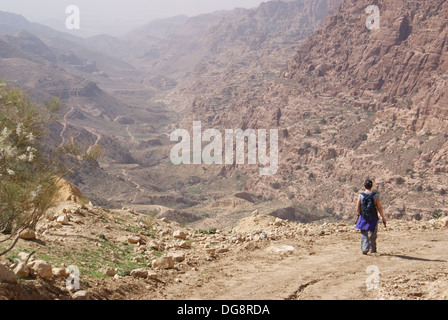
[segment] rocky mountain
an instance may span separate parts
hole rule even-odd
[[[19,26],[28,24],[14,16],[15,26],[3,25],[0,51],[3,57],[0,69],[20,86],[42,88],[46,94],[61,95],[69,103],[60,130],[66,134],[75,134],[70,125],[81,129],[89,144],[106,143],[109,154],[100,166],[103,171],[89,184],[92,174],[85,174],[86,180],[79,179],[88,194],[104,203],[111,200],[143,206],[156,203],[205,215],[204,225],[215,223],[219,217],[224,225],[233,223],[237,215],[247,214],[246,203],[235,195],[243,193],[279,216],[349,218],[353,214],[356,196],[366,175],[373,178],[383,198],[387,214],[396,218],[417,219],[428,217],[445,205],[447,161],[445,125],[446,31],[443,23],[447,5],[442,1],[431,1],[431,7],[420,1],[376,1],[381,19],[380,30],[369,30],[366,26],[368,1],[319,1],[297,0],[267,2],[254,9],[238,9],[187,18],[182,16],[151,23],[120,39],[106,36],[80,41],[44,30],[36,34],[26,28],[21,32]],[[168,134],[175,128],[191,128],[193,119],[202,121],[204,128],[231,129],[279,129],[279,170],[275,176],[260,177],[258,166],[241,165],[213,166],[173,166],[169,158],[171,147]],[[108,191],[100,183],[108,177],[119,180],[127,187],[117,189],[115,195],[103,196]],[[37,77],[26,77],[24,70],[29,70]]]
[[[125,127],[131,123],[154,123],[159,119],[160,109],[150,109],[147,104],[141,105],[152,93],[147,91],[143,92],[138,71],[129,64],[87,48],[72,36],[57,32],[43,26],[32,24],[23,18],[13,14],[1,13],[3,23],[0,29],[0,53],[0,76],[9,83],[21,88],[37,103],[44,103],[52,97],[58,98],[63,106],[59,122],[51,126],[47,141],[50,147],[60,146],[72,137],[86,150],[92,146],[99,145],[104,149],[102,164],[132,164],[137,162],[126,145],[127,141],[120,137],[120,133],[127,138],[128,134]],[[101,186],[106,179],[115,185],[117,195],[133,191],[135,185],[106,172],[100,166],[96,166],[73,178],[75,181],[88,184],[94,198],[101,204],[109,205],[104,195],[108,193],[109,199],[114,192],[103,192]]]
[[[203,107],[208,118],[216,116],[219,122],[219,118],[225,116],[225,110],[231,102],[238,101],[243,104],[242,99],[254,99],[265,90],[266,85],[277,79],[280,73],[303,40],[313,33],[335,8],[339,1],[272,1],[263,3],[257,8],[249,10],[245,9],[238,9],[226,14],[220,22],[212,29],[207,43],[212,53],[206,57],[194,68],[171,96],[180,96],[182,101],[176,101],[175,109],[185,105],[187,100],[193,106],[190,115],[194,117],[200,114],[204,119]]]
[[[124,42],[137,44],[145,53],[127,61],[145,72],[144,83],[146,90],[154,90],[154,97],[165,111],[176,118],[171,120],[175,127],[193,102],[214,109],[204,111],[201,116],[225,115],[221,110],[226,104],[240,99],[239,94],[249,100],[262,93],[270,83],[279,77],[280,73],[303,40],[314,32],[336,7],[337,1],[296,1],[288,2],[279,1],[265,3],[254,9],[238,9],[227,12],[221,12],[185,19],[178,17],[168,21],[157,21],[132,32],[124,40],[101,36],[107,43],[103,44],[99,40],[97,49],[105,53],[114,45],[118,53]],[[122,165],[116,172],[139,188],[122,199],[138,207],[155,203],[187,210],[189,214],[204,214],[206,218],[205,224],[213,224],[217,218],[224,226],[235,221],[237,216],[231,217],[224,212],[231,210],[240,215],[246,213],[245,204],[232,196],[242,191],[246,178],[227,177],[221,174],[222,168],[197,166],[187,168],[183,166],[173,166],[169,158],[171,146],[166,136],[174,127],[165,127],[162,132],[132,122],[127,122],[127,130],[131,139],[128,145],[137,164]],[[270,211],[275,211],[287,207],[290,213],[299,217],[303,212],[320,217],[329,215],[320,209],[309,210],[279,201],[268,205]],[[262,197],[273,200],[269,195],[256,195]],[[142,41],[142,37],[148,37],[148,42]],[[161,34],[160,40],[153,38]],[[158,190],[158,194],[153,194],[152,190]],[[189,123],[189,118],[182,123]]]
[[[388,216],[406,219],[418,219],[431,216],[436,210],[445,206],[447,185],[447,163],[446,106],[446,45],[447,31],[446,27],[447,5],[445,1],[373,1],[380,9],[380,30],[369,30],[366,26],[368,1],[354,1],[346,0],[324,25],[301,45],[287,67],[283,69],[278,80],[273,80],[266,89],[251,95],[252,88],[246,96],[231,99],[230,103],[221,105],[219,112],[207,107],[210,102],[192,103],[190,117],[206,121],[210,127],[229,128],[278,128],[280,135],[280,167],[278,176],[259,178],[254,169],[246,185],[247,191],[289,201],[294,201],[347,217],[354,214],[357,193],[366,177],[375,179],[377,189],[382,195]]]
[[[144,56],[148,51],[153,50],[161,42],[180,30],[189,19],[187,16],[182,15],[174,17],[155,20],[141,27],[131,31],[120,37],[115,37],[104,34],[88,38],[83,42],[90,48],[94,48],[103,53],[121,60],[131,62],[136,58]]]

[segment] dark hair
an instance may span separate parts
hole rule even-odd
[[[364,182],[364,186],[367,190],[371,190],[373,186],[373,184],[372,180],[368,179],[367,178]]]

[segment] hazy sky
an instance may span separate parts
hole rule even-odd
[[[68,5],[77,5],[80,10],[80,30],[70,31],[82,36],[93,35],[100,33],[107,33],[113,35],[118,35],[147,23],[154,19],[170,17],[182,14],[190,16],[221,10],[229,10],[237,7],[244,8],[257,7],[264,0],[68,0],[0,0],[0,11],[11,12],[21,14],[30,21],[45,24],[59,30],[68,31],[65,27],[65,21],[69,15],[64,12]]]

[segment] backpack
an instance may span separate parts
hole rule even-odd
[[[362,192],[363,198],[361,204],[361,216],[366,220],[373,220],[373,219],[378,217],[377,213],[376,204],[375,206],[374,196],[377,194],[374,192],[372,192],[368,194]]]

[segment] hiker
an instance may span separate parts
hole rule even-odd
[[[377,253],[377,247],[376,243],[378,227],[378,211],[380,214],[384,225],[386,228],[386,221],[381,204],[380,198],[378,193],[372,191],[373,183],[370,179],[364,180],[365,191],[359,195],[357,203],[357,211],[358,217],[356,225],[356,229],[359,229],[361,233],[361,249],[363,254],[366,255],[369,251],[372,253]]]

